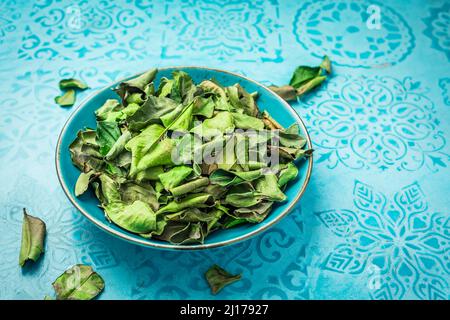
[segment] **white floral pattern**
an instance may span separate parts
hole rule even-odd
[[[126,1],[119,3],[115,1],[78,1],[69,3],[59,0],[47,0],[34,4],[30,14],[32,22],[25,27],[25,32],[19,52],[19,58],[28,60],[41,59],[50,60],[61,59],[65,60],[82,58],[95,60],[114,59],[134,60],[148,57],[153,53],[150,44],[155,40],[150,38],[151,30],[152,2],[144,0]]]
[[[450,60],[450,3],[446,2],[442,7],[434,8],[430,8],[430,16],[424,19],[423,19],[427,26],[424,32],[424,34],[431,38],[432,42],[432,47],[436,49],[444,52],[448,60]]]
[[[339,273],[360,274],[370,267],[378,270],[379,283],[370,290],[370,295],[376,299],[401,299],[405,298],[434,299],[448,299],[450,295],[449,281],[450,277],[450,265],[449,261],[450,245],[450,220],[448,215],[434,212],[429,206],[419,185],[415,183],[403,188],[390,199],[369,185],[356,180],[353,193],[355,209],[332,210],[315,213],[324,225],[344,241],[335,246],[323,263],[323,269]]]
[[[212,56],[219,60],[248,61],[271,61],[278,62],[282,61],[280,48],[281,44],[278,38],[281,26],[278,19],[276,2],[267,2],[259,0],[232,1],[222,0],[210,1],[198,0],[181,0],[166,4],[168,14],[167,19],[164,23],[166,27],[163,32],[163,45],[162,58],[173,58],[192,53],[201,57]]]
[[[450,157],[446,151],[446,140],[439,128],[440,121],[436,116],[435,105],[427,96],[425,90],[421,88],[421,83],[408,77],[400,80],[392,77],[355,77],[338,76],[331,80],[325,89],[306,102],[308,112],[305,117],[310,124],[310,132],[317,147],[318,163],[324,162],[331,168],[341,165],[354,169],[377,169],[384,171],[392,168],[401,171],[413,171],[425,167],[433,171],[447,167]]]
[[[324,0],[306,3],[298,10],[294,22],[294,32],[298,42],[314,55],[320,57],[326,54],[330,55],[335,63],[351,67],[360,67],[369,68],[397,64],[410,54],[415,45],[415,39],[409,26],[401,16],[391,8],[384,4],[372,1],[338,1]],[[368,11],[369,6],[377,6],[380,16],[379,21],[379,26],[371,26],[371,17]]]

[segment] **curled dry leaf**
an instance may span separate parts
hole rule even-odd
[[[320,65],[316,67],[304,66],[300,66],[296,68],[288,85],[280,86],[275,86],[275,85],[268,87],[273,91],[285,100],[288,101],[293,101],[307,93],[311,91],[315,88],[321,85],[328,77],[331,73],[332,69],[330,60],[328,56],[325,56],[322,61]]]
[[[75,90],[71,89],[68,89],[63,95],[55,97],[55,102],[59,105],[63,107],[73,106],[75,102]]]
[[[94,298],[102,292],[105,286],[104,281],[100,275],[99,275],[89,266],[78,264],[67,270],[54,281],[52,285],[55,291],[57,300],[90,300]]]
[[[206,279],[210,287],[213,294],[217,294],[218,292],[226,286],[241,279],[241,275],[233,275],[228,272],[219,266],[214,264],[205,274]]]
[[[44,222],[40,219],[32,216],[28,214],[24,207],[23,212],[24,214],[22,228],[22,236],[20,253],[19,260],[19,265],[23,267],[25,263],[30,260],[36,262],[44,251],[44,244],[46,233],[46,226]]]

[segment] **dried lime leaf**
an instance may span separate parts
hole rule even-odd
[[[81,80],[76,79],[72,78],[68,78],[70,79],[64,79],[60,80],[59,85],[59,86],[61,90],[70,89],[77,89],[84,90],[88,88],[88,85],[84,82]]]
[[[27,214],[25,207],[23,210],[24,214],[23,222],[22,227],[22,237],[20,254],[19,259],[19,265],[23,267],[27,260],[37,261],[40,256],[44,251],[44,243],[46,232],[46,226],[44,222],[40,219]]]
[[[103,291],[105,285],[103,280],[100,275],[93,271],[92,267],[84,265],[78,264],[67,270],[55,280],[52,284],[56,293],[57,300],[90,300],[94,298]]]
[[[75,101],[75,90],[71,89],[68,90],[68,91],[61,96],[59,96],[55,97],[55,102],[61,106],[65,107],[66,106],[70,106],[74,105]]]
[[[241,279],[241,275],[233,275],[229,273],[225,270],[219,266],[215,264],[204,274],[213,294],[217,293],[223,288],[228,285]]]

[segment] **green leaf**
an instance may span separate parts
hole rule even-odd
[[[154,180],[159,180],[159,175],[164,173],[164,171],[163,166],[155,166],[157,167],[152,167],[142,171],[138,172],[136,176],[136,181],[140,182],[143,181],[150,180],[156,181]]]
[[[200,178],[193,180],[190,181],[186,183],[173,188],[169,191],[175,196],[180,196],[191,192],[195,192],[200,189],[200,188],[205,187],[209,184],[209,179],[206,177],[200,177]]]
[[[164,128],[158,124],[154,124],[149,126],[139,134],[128,141],[125,145],[125,149],[132,153],[132,159],[130,171],[130,175],[135,175],[136,169],[139,162],[148,150],[150,145],[154,144],[160,137],[164,133]]]
[[[238,184],[244,181],[252,181],[257,179],[262,176],[263,173],[261,169],[254,170],[250,171],[233,171],[221,169],[218,169],[211,174],[210,179],[211,183],[219,185],[224,187]]]
[[[278,180],[275,174],[269,174],[264,175],[256,181],[255,185],[255,189],[257,190],[259,194],[263,196],[267,199],[271,201],[283,201],[287,199],[286,195],[281,191],[278,185]]]
[[[194,101],[194,103],[192,113],[194,115],[198,115],[202,116],[206,118],[210,118],[213,116],[215,105],[213,100],[211,97],[204,99],[206,98],[197,97]]]
[[[279,174],[278,184],[280,188],[296,178],[298,174],[298,169],[295,165],[294,163],[290,162],[285,169],[282,169]]]
[[[296,68],[288,85],[282,86],[281,87],[275,86],[270,86],[269,88],[276,93],[281,97],[287,101],[291,101],[311,91],[315,88],[319,86],[326,80],[328,75],[331,74],[332,68],[330,59],[326,55],[321,62],[320,66],[316,67],[304,66],[300,66]]]
[[[171,89],[170,98],[178,102],[186,104],[192,101],[195,93],[197,89],[193,82],[191,78],[186,72],[180,71],[175,71],[172,73],[173,77],[173,83]]]
[[[263,119],[262,119],[265,124],[267,128],[271,130],[284,129],[267,111],[263,111]]]
[[[233,275],[228,272],[219,266],[215,264],[206,271],[205,275],[206,279],[210,287],[213,294],[216,294],[226,286],[241,279],[241,274]]]
[[[253,191],[249,191],[251,192],[235,193],[230,193],[226,195],[224,202],[225,203],[238,208],[245,207],[250,207],[254,206],[258,204],[262,201],[262,197],[255,192]]]
[[[214,204],[214,200],[212,196],[208,194],[204,193],[199,193],[195,194],[188,195],[184,198],[178,201],[173,201],[169,203],[165,206],[161,208],[157,211],[157,214],[175,212],[177,212],[187,208],[204,208],[212,206]]]
[[[119,138],[121,136],[121,132],[116,122],[104,121],[97,121],[96,138],[99,148],[100,153],[103,155],[107,155],[110,150],[115,143]]]
[[[279,130],[279,135],[280,145],[285,147],[298,148],[303,148],[306,144],[306,139],[300,135],[299,134],[299,125],[295,123],[288,128],[284,130]]]
[[[153,237],[162,235],[167,225],[167,221],[160,216],[157,216],[156,229],[148,233],[144,233],[139,235],[141,236],[148,239],[153,238]]]
[[[321,68],[319,67],[299,66],[295,70],[291,79],[289,83],[291,86],[297,89],[304,84],[309,81],[320,75]]]
[[[225,198],[224,203],[225,203],[237,208],[246,207],[250,207],[258,204],[264,199],[255,189],[251,183],[247,182],[232,187],[229,191]]]
[[[55,280],[52,284],[56,293],[57,300],[90,300],[94,298],[103,291],[105,285],[101,276],[93,271],[92,267],[84,265],[78,264],[67,270]]]
[[[159,175],[159,178],[161,182],[166,190],[169,190],[177,186],[187,178],[193,171],[193,169],[187,166],[176,166],[166,172]]]
[[[143,94],[139,92],[137,92],[129,95],[126,99],[127,104],[135,104],[140,105],[145,101],[142,96],[143,96]]]
[[[242,112],[249,116],[255,117],[258,115],[259,111],[255,101],[254,96],[248,93],[243,87],[238,84],[226,88],[226,92],[229,100],[231,104],[238,112]]]
[[[116,118],[120,116],[122,114],[120,110],[124,108],[122,106],[117,99],[108,99],[100,108],[95,111],[95,114],[97,118],[97,120],[102,121],[116,121]]]
[[[110,203],[104,207],[107,217],[116,224],[126,230],[135,233],[148,233],[156,229],[156,213],[151,209],[150,205],[140,200],[135,200],[132,204],[128,204],[121,202],[116,202]]]
[[[141,93],[145,93],[146,88],[154,79],[158,71],[157,69],[152,69],[132,79],[121,83],[115,90],[122,99],[122,100],[126,106],[126,100],[129,95],[136,92]]]
[[[206,119],[199,125],[194,128],[190,131],[202,137],[208,138],[218,136],[222,136],[225,132],[230,131],[234,129],[234,122],[232,114],[229,112],[224,111],[222,112],[218,112],[214,117],[210,119]]]
[[[154,237],[158,239],[166,241],[177,245],[193,243],[203,243],[205,235],[205,231],[201,223],[194,223],[176,222],[168,221],[161,235],[155,235]]]
[[[26,262],[30,260],[36,262],[44,251],[44,243],[46,232],[46,226],[44,222],[40,219],[27,214],[25,207],[23,210],[24,216],[22,226],[22,236],[20,253],[19,260],[19,264],[22,268]]]
[[[77,196],[77,197],[81,195],[87,191],[90,181],[93,176],[95,176],[95,172],[92,170],[87,173],[82,172],[78,178],[75,187],[75,196]]]
[[[59,84],[59,88],[62,90],[69,89],[75,89],[84,90],[88,88],[88,85],[84,82],[81,80],[76,79],[72,78],[68,78],[70,79],[64,79],[60,80]]]
[[[264,127],[264,123],[261,119],[243,114],[239,113],[232,113],[234,121],[234,124],[236,128],[245,129],[262,130]]]
[[[172,139],[166,138],[154,145],[151,149],[146,152],[138,162],[135,172],[140,172],[152,167],[160,166],[165,165],[173,165],[172,158],[172,151],[175,146],[175,142]],[[130,171],[130,175],[133,176],[133,172]]]
[[[160,97],[149,96],[142,106],[133,113],[133,114],[126,118],[128,123],[130,131],[138,131],[146,127],[150,124],[156,123],[160,123],[163,116],[169,113],[179,106],[178,103],[168,98]]]
[[[315,88],[319,86],[325,81],[327,77],[325,76],[318,76],[320,77],[316,77],[302,85],[297,88],[297,92],[298,96],[301,96],[305,94]]]
[[[206,223],[208,232],[213,229],[215,225],[224,213],[223,211],[218,209],[214,209],[210,212],[206,212],[202,211],[197,208],[190,208],[174,213],[165,215],[165,219],[169,221],[180,222],[201,222]]]
[[[272,207],[273,202],[263,202],[249,207],[245,207],[239,208],[234,210],[232,214],[228,214],[236,219],[243,220],[250,223],[259,223],[263,221],[268,215]]]
[[[111,147],[108,152],[105,156],[105,160],[106,159],[110,161],[116,158],[121,153],[125,150],[125,146],[127,142],[131,139],[132,136],[130,132],[126,130],[121,135],[114,143]]]
[[[312,155],[313,151],[313,149],[301,149],[295,148],[279,147],[277,148],[273,147],[273,150],[277,150],[275,151],[278,152],[280,157],[284,159],[287,159],[287,161],[292,161],[300,159],[304,157],[308,157]]]
[[[287,101],[295,101],[297,98],[297,91],[294,87],[290,85],[286,85],[278,87],[279,86],[271,85],[273,86],[269,86],[269,88],[283,99]]]
[[[174,141],[168,138],[159,141],[165,130],[161,125],[153,124],[148,127],[138,135],[129,140],[125,146],[127,150],[131,151],[132,155],[132,159],[130,171],[130,176],[135,177],[138,172],[144,171],[149,168],[164,165],[168,165],[172,164],[172,158],[171,153],[175,145]]]
[[[175,131],[175,130],[180,131],[187,131],[191,128],[192,124],[193,116],[193,106],[192,104],[186,107],[184,105],[180,105],[175,109],[171,112],[161,117],[161,120],[164,126],[168,129]]]
[[[246,219],[238,219],[231,217],[229,217],[223,222],[222,227],[225,229],[227,229],[235,227],[248,222]]]
[[[160,83],[155,95],[159,97],[165,97],[169,96],[172,90],[173,84],[174,84],[174,80],[163,77],[162,79],[161,77]]]
[[[104,162],[101,155],[99,151],[99,147],[96,141],[96,131],[88,129],[88,130],[78,132],[77,137],[71,144],[69,147],[72,163],[76,166],[82,171],[87,172],[91,170],[101,171],[104,166]]]
[[[57,103],[59,105],[64,107],[69,106],[73,106],[75,102],[75,90],[71,89],[69,89],[61,96],[59,96],[55,97],[55,103]]]
[[[325,73],[331,74],[332,71],[331,62],[328,56],[324,56],[324,57],[320,65],[320,69],[321,68],[327,72]]]
[[[158,201],[156,192],[151,184],[142,182],[138,184],[130,181],[120,184],[120,190],[122,201],[128,204],[131,204],[138,200],[139,200],[149,205],[153,211],[158,210],[160,206]]]
[[[216,200],[220,199],[226,194],[227,190],[226,188],[219,185],[209,184],[203,191],[203,193],[206,193],[211,195]]]
[[[119,183],[108,175],[106,174],[101,174],[99,177],[100,183],[100,187],[98,196],[100,201],[104,204],[112,203],[116,202],[121,201],[121,197]]]
[[[220,85],[217,83],[211,80],[203,80],[199,85],[199,87],[203,89],[205,92],[209,92],[220,97],[221,98],[227,99],[227,95],[224,88]]]
[[[141,107],[140,105],[134,103],[130,103],[126,107],[122,109],[119,118],[119,120],[123,120],[129,118],[135,114]]]

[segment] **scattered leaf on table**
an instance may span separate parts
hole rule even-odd
[[[241,279],[241,275],[233,275],[228,272],[219,266],[214,264],[205,274],[206,279],[210,287],[213,294],[216,294],[222,289],[226,286]]]
[[[46,226],[44,222],[40,219],[32,216],[27,213],[24,207],[23,212],[24,214],[22,228],[22,236],[20,253],[19,260],[19,265],[22,266],[29,260],[36,262],[44,251],[44,244],[46,233]]]
[[[56,293],[56,300],[90,300],[94,298],[103,291],[105,284],[101,276],[99,275],[89,266],[78,264],[67,270],[55,280],[52,284]]]
[[[332,69],[330,60],[328,56],[325,56],[321,63],[318,67],[302,66],[298,66],[295,70],[289,83],[289,85],[280,86],[270,86],[269,88],[276,93],[285,100],[288,101],[296,100],[296,99],[311,91],[315,88],[321,85],[327,78],[331,73]]]
[[[65,107],[66,106],[73,106],[75,102],[75,90],[71,89],[69,89],[61,96],[59,96],[55,97],[55,102],[61,106]]]
[[[83,90],[88,88],[88,85],[84,82],[81,80],[76,79],[72,78],[68,78],[70,79],[64,79],[60,80],[59,85],[59,86],[61,90],[70,89],[78,89]]]

